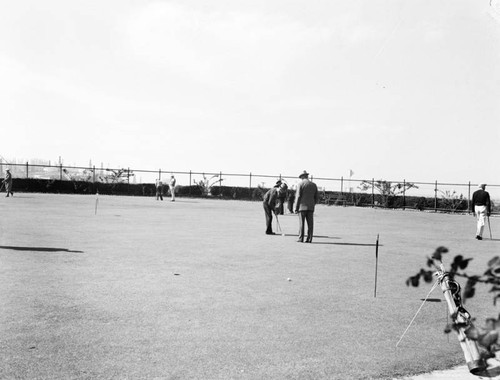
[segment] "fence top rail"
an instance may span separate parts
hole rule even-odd
[[[15,163],[1,162],[0,166],[8,166],[52,168],[60,170],[63,168],[69,169],[88,170],[97,170],[114,171],[125,170],[138,173],[170,173],[178,175],[192,175],[215,176],[245,177],[262,178],[278,178],[290,180],[298,179],[298,176],[280,175],[258,174],[250,172],[248,173],[229,173],[220,171],[218,172],[184,171],[165,170],[160,168],[156,170],[136,169],[120,167],[122,168],[95,167],[95,165],[91,167],[87,166],[71,166],[60,164],[55,165],[45,164],[32,164],[28,162],[22,163]],[[470,182],[465,183],[441,182],[436,181],[432,182],[407,181],[404,178],[403,180],[383,180],[383,181],[393,183],[401,183],[405,182],[417,185],[438,186],[451,186],[476,187],[476,183]],[[342,177],[338,178],[311,176],[314,180],[327,181],[337,181],[365,182],[370,183],[376,181],[382,181],[381,179],[359,179]],[[500,184],[488,184],[489,187],[500,188]]]

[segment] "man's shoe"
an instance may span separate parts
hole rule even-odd
[[[477,240],[482,240],[482,237],[478,235],[476,237]]]
[[[302,243],[303,243],[303,240],[299,239],[299,240],[296,241]]]
[[[275,233],[273,232],[266,232],[267,235],[275,235]]]

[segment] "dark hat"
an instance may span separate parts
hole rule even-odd
[[[309,172],[308,174],[307,171],[304,170],[302,174],[299,175],[299,178],[304,179],[302,178],[307,178],[309,176]]]
[[[274,186],[275,187],[280,187],[280,186],[282,183],[281,179],[280,181],[279,179]]]

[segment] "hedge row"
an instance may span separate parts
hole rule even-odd
[[[78,194],[94,194],[98,192],[105,195],[155,196],[156,189],[154,184],[103,183],[94,183],[82,181],[74,181],[25,178],[15,178],[13,181],[13,187],[14,191],[24,192]],[[215,186],[211,188],[210,196],[228,199],[262,200],[263,192],[260,188],[252,188],[220,186]],[[202,190],[199,186],[180,186],[176,188],[176,195],[190,197],[200,197],[204,196]],[[169,185],[163,185],[163,195],[168,194],[169,190]]]
[[[344,205],[366,207],[403,208],[412,208],[421,210],[430,209],[437,209],[455,212],[462,212],[467,211],[468,204],[466,199],[457,199],[433,198],[409,196],[383,196],[379,194],[353,193],[323,192],[321,196],[320,203],[331,205]],[[97,191],[101,194],[110,195],[155,196],[156,190],[154,184],[103,183],[93,183],[82,181],[68,181],[26,178],[14,178],[13,183],[14,192],[24,192],[86,194],[93,194]],[[212,186],[209,197],[225,199],[232,199],[258,201],[263,199],[263,195],[267,189],[257,188],[221,186]],[[207,195],[203,194],[203,189],[198,186],[178,186],[175,193],[181,197],[202,197]],[[164,185],[163,193],[168,194],[168,185]],[[290,189],[288,196],[293,195]]]
[[[466,199],[455,199],[437,198],[409,196],[384,196],[380,194],[376,194],[354,193],[326,192],[325,199],[325,204],[344,205],[351,205],[363,207],[371,206],[387,208],[411,208],[419,210],[432,209],[437,209],[455,212],[466,212],[468,209],[468,203]]]

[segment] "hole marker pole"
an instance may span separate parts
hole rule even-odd
[[[96,196],[95,211],[95,215],[97,215],[98,203],[98,198],[99,200],[98,196],[98,194],[99,196],[98,191],[96,191]]]
[[[375,254],[376,258],[375,267],[375,277],[374,294],[374,298],[376,298],[377,290],[377,283],[378,265],[378,257],[379,239],[379,234],[377,235],[376,246],[376,250]]]

